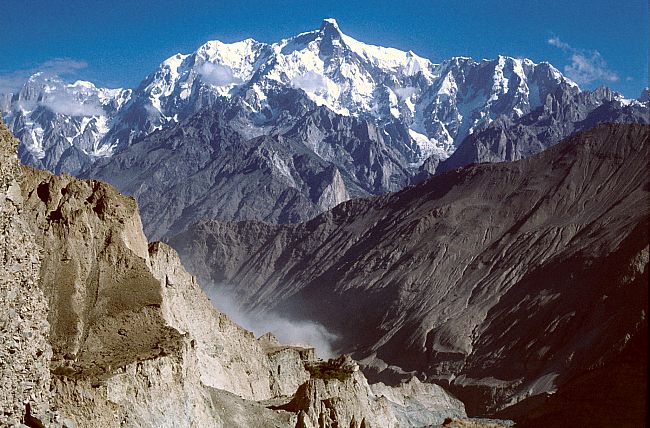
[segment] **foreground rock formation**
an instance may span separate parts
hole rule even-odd
[[[16,141],[0,122],[0,231],[0,255],[2,260],[0,272],[0,426],[6,426],[18,423],[25,410],[24,401],[30,401],[34,412],[44,414],[49,411],[51,402],[49,361],[52,355],[52,350],[48,340],[47,303],[38,285],[38,276],[41,264],[40,249],[35,243],[34,235],[26,221],[20,185],[21,168],[16,159]]]
[[[463,404],[436,386],[413,381],[395,388],[382,385],[370,386],[354,361],[345,358],[327,363],[315,360],[314,350],[280,344],[270,334],[257,339],[217,310],[181,264],[175,251],[164,243],[146,243],[135,201],[102,182],[86,181],[19,166],[15,156],[16,142],[0,123],[2,213],[1,221],[3,265],[1,273],[0,319],[3,391],[0,400],[3,426],[25,422],[25,402],[30,404],[32,415],[47,426],[88,427],[131,426],[135,427],[196,426],[237,427],[403,427],[441,424],[446,417],[466,418]],[[317,367],[334,367],[345,375],[330,377]]]
[[[561,390],[580,375],[596,369],[627,353],[632,340],[647,341],[648,224],[649,220],[647,165],[649,161],[648,125],[601,125],[528,159],[510,163],[474,165],[437,176],[420,185],[378,198],[348,201],[306,223],[295,226],[276,226],[255,222],[230,223],[202,222],[171,240],[193,273],[230,288],[251,311],[274,311],[315,320],[340,335],[339,348],[362,358],[367,372],[380,379],[393,380],[415,373],[444,382],[467,404],[469,413],[489,414],[529,397]],[[624,401],[645,403],[643,397],[628,395]],[[632,416],[642,422],[643,413]]]

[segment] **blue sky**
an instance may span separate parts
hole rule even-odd
[[[335,17],[343,32],[364,42],[410,50],[435,62],[457,55],[470,56],[476,59],[491,58],[501,54],[550,62],[586,88],[605,84],[629,97],[636,97],[648,83],[648,0],[587,0],[409,1],[245,1],[133,1],[129,0],[61,1],[0,0],[2,15],[0,30],[0,89],[13,86],[31,72],[42,69],[60,73],[69,79],[85,79],[104,86],[134,87],[164,59],[178,52],[192,52],[205,41],[215,39],[230,42],[250,37],[260,41],[271,42],[317,28],[324,17]]]

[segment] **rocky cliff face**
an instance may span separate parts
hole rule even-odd
[[[254,311],[274,310],[316,320],[341,335],[340,348],[365,359],[368,371],[385,380],[413,370],[432,379],[445,380],[475,414],[493,411],[530,396],[553,391],[586,368],[597,366],[626,351],[627,341],[643,333],[647,311],[648,246],[648,125],[604,125],[563,142],[534,157],[519,162],[473,166],[443,174],[415,187],[374,199],[349,201],[307,223],[295,226],[273,226],[260,223],[203,222],[171,240],[192,271],[205,278],[232,285],[232,291]]]
[[[313,349],[282,345],[269,334],[257,339],[214,308],[191,275],[185,271],[175,251],[164,243],[146,243],[135,202],[102,182],[80,180],[20,166],[15,157],[15,141],[2,126],[0,138],[2,153],[2,237],[3,263],[0,306],[3,341],[1,347],[3,392],[0,397],[3,424],[34,423],[33,417],[48,426],[85,427],[106,426],[163,427],[167,426],[268,427],[296,427],[306,421],[319,421],[321,408],[306,402],[302,391],[308,390],[328,403],[327,411],[368,427],[420,426],[398,422],[407,419],[397,414],[408,413],[412,420],[441,421],[448,416],[465,416],[464,405],[440,389],[428,384],[426,394],[434,392],[439,406],[422,405],[431,397],[406,396],[401,389],[385,387],[375,394],[360,371],[333,384],[322,381],[312,367],[328,363],[316,362]],[[335,427],[340,419],[331,419],[316,426]],[[30,404],[30,416],[26,415],[25,402]],[[351,360],[345,360],[349,366],[357,367]]]
[[[16,156],[17,142],[0,122],[0,255],[2,262],[0,269],[0,382],[2,386],[0,394],[0,425],[9,426],[19,423],[25,413],[25,401],[32,405],[32,412],[44,418],[50,410],[52,395],[50,391],[50,361],[53,352],[49,342],[49,325],[47,321],[47,303],[38,284],[38,275],[41,264],[40,248],[36,245],[34,235],[28,223],[29,214],[25,209],[20,187],[21,181],[21,168]]]
[[[269,361],[265,352],[253,335],[237,326],[224,315],[214,310],[194,281],[182,268],[173,250],[161,244],[148,246],[143,234],[135,202],[103,183],[80,181],[68,176],[58,177],[43,171],[25,169],[22,173],[23,206],[30,214],[30,223],[36,242],[43,251],[39,282],[48,304],[48,319],[51,326],[50,341],[53,351],[50,369],[54,377],[54,404],[60,411],[76,420],[80,426],[112,426],[122,424],[141,426],[201,425],[221,418],[212,398],[218,388],[250,400],[273,398]],[[282,381],[289,384],[292,380],[287,375]],[[301,362],[300,353],[291,354]]]
[[[154,134],[109,160],[101,161],[83,175],[109,181],[125,193],[135,196],[141,206],[147,235],[156,238],[181,231],[186,225],[204,218],[261,219],[271,222],[292,223],[311,217],[352,197],[400,187],[390,181],[390,176],[401,170],[401,184],[407,181],[406,165],[382,138],[372,133],[372,125],[352,119],[339,117],[313,105],[312,121],[297,124],[284,134],[247,139],[233,125],[233,119],[223,112],[209,109],[172,129]],[[309,146],[311,139],[303,140],[304,133],[315,132],[322,125],[335,135],[331,138],[328,154],[320,158]],[[296,105],[306,101],[297,97]],[[369,147],[357,148],[361,142]]]

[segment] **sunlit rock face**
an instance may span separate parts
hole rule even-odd
[[[33,413],[47,422],[54,416],[51,412],[52,399],[50,369],[52,350],[49,340],[50,328],[47,319],[47,302],[38,284],[39,272],[41,268],[41,249],[30,226],[30,212],[26,209],[20,187],[23,180],[20,164],[16,156],[17,142],[0,121],[0,257],[2,261],[0,268],[0,362],[0,383],[2,387],[0,393],[0,426],[13,426],[20,422],[25,412],[25,402],[29,402]]]

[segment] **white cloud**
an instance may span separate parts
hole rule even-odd
[[[548,44],[555,46],[564,50],[568,50],[572,48],[566,43],[560,40],[559,37],[555,36],[549,39],[548,40]]]
[[[198,69],[198,73],[202,76],[203,81],[214,86],[227,86],[233,84],[241,84],[242,80],[234,75],[233,71],[228,65],[217,64],[206,62]]]
[[[601,55],[596,50],[589,56],[579,53],[573,53],[571,56],[572,63],[564,68],[566,74],[578,83],[590,83],[596,80],[602,80],[611,82],[618,81],[619,79],[618,75],[614,72],[607,69],[607,65]]]
[[[315,93],[321,91],[327,91],[327,82],[325,77],[313,71],[309,71],[301,75],[297,76],[292,79],[291,83],[294,88],[302,89],[306,92],[310,92]]]
[[[0,74],[0,94],[4,94],[15,93],[19,91],[29,77],[30,74],[23,71],[17,71],[12,73]]]
[[[40,102],[41,105],[49,109],[55,113],[73,116],[96,116],[103,115],[104,113],[98,101],[89,101],[82,103],[70,94],[61,93],[50,97]]]
[[[564,73],[571,79],[580,84],[588,84],[595,81],[603,81],[612,82],[620,80],[617,73],[609,69],[606,62],[600,53],[596,50],[592,51],[584,50],[575,48],[563,41],[559,37],[555,36],[547,40],[548,44],[559,48],[570,55],[571,64],[564,66]]]
[[[394,88],[393,90],[397,96],[401,99],[405,99],[410,98],[410,97],[418,92],[418,89],[414,87],[405,87],[403,88]]]
[[[71,76],[75,75],[80,70],[89,67],[86,61],[67,58],[55,58],[42,63],[35,67],[26,69],[18,70],[7,73],[0,73],[0,94],[15,93],[19,91],[27,80],[35,73],[40,72],[50,75],[62,76],[66,75]]]

